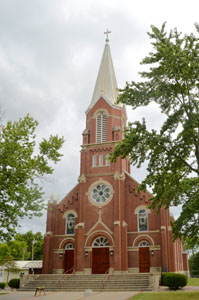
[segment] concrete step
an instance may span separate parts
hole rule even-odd
[[[132,290],[139,291],[150,291],[151,289],[149,285],[149,274],[142,274],[125,274],[109,275],[109,279],[105,274],[93,274],[89,275],[73,274],[69,275],[57,274],[39,275],[35,275],[34,280],[33,279],[26,283],[26,285],[19,290],[35,290],[36,287],[41,286],[45,286],[46,290],[53,291],[63,290],[72,291],[83,291],[87,289],[91,289],[94,291],[99,291],[103,289],[107,291],[122,291],[126,290],[130,291]],[[103,285],[102,282],[105,278],[106,276],[106,280]]]

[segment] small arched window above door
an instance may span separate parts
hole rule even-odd
[[[149,247],[149,242],[145,240],[141,241],[140,240],[139,247]]]
[[[73,243],[67,243],[65,247],[65,250],[74,250],[74,246]]]
[[[98,237],[93,241],[92,246],[93,247],[105,247],[109,246],[109,241],[104,236],[100,236]]]

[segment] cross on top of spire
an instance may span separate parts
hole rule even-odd
[[[106,34],[106,40],[104,40],[108,43],[109,42],[108,35],[112,32],[107,29],[107,31],[103,33]]]

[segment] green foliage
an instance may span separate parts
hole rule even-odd
[[[26,232],[28,233],[22,234],[17,233],[15,239],[17,240],[15,241],[25,242],[27,246],[26,248],[25,255],[26,255],[25,258],[27,259],[31,259],[32,250],[33,242],[34,240],[34,258],[35,260],[39,260],[42,259],[43,253],[43,236],[40,231],[34,234],[31,231]]]
[[[171,273],[163,273],[162,276],[162,284],[169,287],[170,289],[174,289],[175,290],[179,289],[179,287],[183,287],[187,285],[187,276],[183,275],[185,274]]]
[[[13,278],[15,279],[11,279],[8,283],[9,287],[18,289],[20,286],[20,279],[18,278]]]
[[[197,36],[190,34],[184,36],[175,29],[167,33],[164,24],[161,29],[152,26],[152,32],[148,34],[152,41],[153,51],[148,56],[144,58],[141,64],[149,66],[149,70],[139,73],[144,81],[127,83],[126,87],[120,91],[119,102],[132,106],[133,109],[148,105],[153,102],[157,104],[166,118],[159,131],[154,129],[149,130],[145,121],[130,123],[124,133],[124,140],[117,145],[111,158],[114,162],[118,156],[125,157],[129,155],[132,164],[139,167],[145,162],[148,162],[147,175],[138,189],[142,190],[151,189],[153,194],[151,201],[151,208],[157,207],[159,211],[162,206],[168,207],[172,205],[182,205],[182,211],[180,217],[173,223],[173,231],[176,238],[182,235],[191,237],[194,243],[196,243],[199,235],[199,217],[198,217],[199,205],[199,101],[199,26],[196,25]]]
[[[5,289],[6,284],[4,282],[0,282],[0,289]]]
[[[58,136],[50,136],[49,140],[43,139],[39,145],[39,150],[35,155],[36,143],[36,139],[35,130],[38,124],[38,122],[34,120],[28,115],[23,119],[21,119],[17,122],[9,122],[4,126],[0,132],[0,216],[0,240],[11,238],[18,224],[19,218],[26,216],[30,217],[37,216],[41,216],[41,212],[44,207],[44,202],[42,198],[42,189],[39,184],[37,179],[53,173],[53,167],[48,163],[52,162],[57,163],[60,159],[61,155],[59,151],[64,141],[63,138],[59,138]]]
[[[17,233],[14,240],[6,242],[0,244],[0,265],[3,265],[5,262],[15,260],[31,260],[32,258],[32,254],[33,240],[34,242],[34,260],[41,260],[43,255],[43,237],[41,233],[39,232],[33,234],[32,231],[28,231],[27,233],[23,234]]]
[[[199,276],[199,252],[198,252],[194,254],[189,258],[189,263],[190,275],[193,276],[197,276],[195,275]]]

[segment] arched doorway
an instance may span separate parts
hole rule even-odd
[[[150,258],[149,245],[148,241],[144,240],[139,243],[139,272],[142,273],[146,273],[150,272]]]
[[[109,241],[103,236],[99,236],[93,241],[92,246],[92,274],[102,274],[106,273],[109,268]]]
[[[65,247],[65,254],[64,273],[65,273],[69,274],[73,272],[74,262],[74,247],[72,243],[67,243]]]

